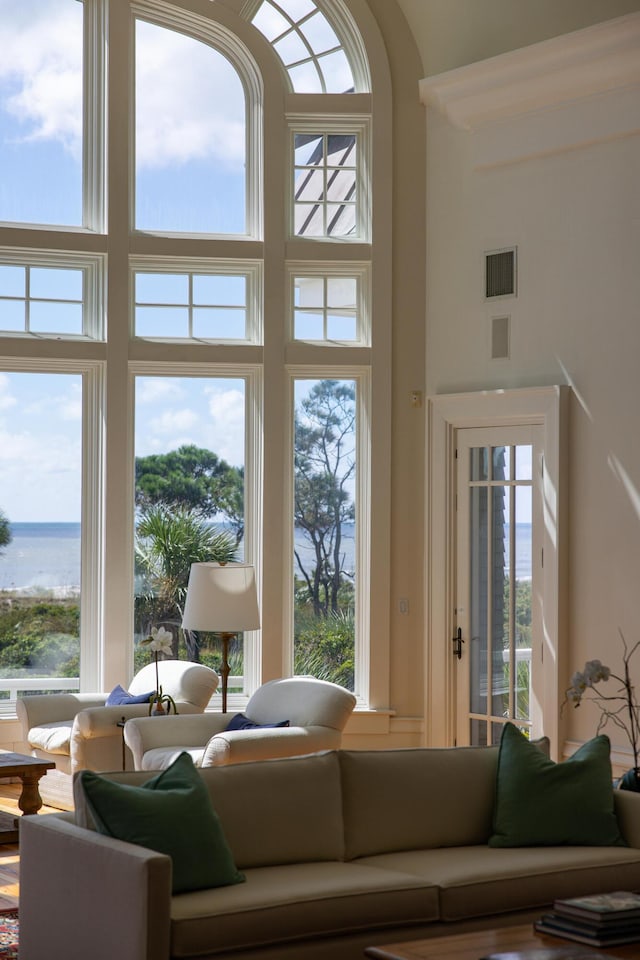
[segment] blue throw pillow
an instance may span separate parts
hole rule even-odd
[[[117,685],[111,692],[108,697],[106,702],[106,706],[149,703],[151,697],[154,691],[140,695],[132,695],[120,685]]]
[[[260,724],[251,720],[241,713],[233,716],[225,729],[229,731],[234,730],[238,730],[260,728],[268,728],[287,727],[290,725],[288,720],[275,723]]]

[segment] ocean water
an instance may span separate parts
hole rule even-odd
[[[11,527],[13,538],[11,543],[0,551],[0,590],[32,590],[37,587],[53,591],[59,594],[78,592],[80,587],[80,523],[13,523]],[[531,529],[529,524],[516,524],[516,575],[518,579],[531,578]],[[343,542],[346,570],[353,570],[355,550],[353,524],[347,524],[344,529]],[[302,534],[296,533],[296,544],[305,562],[309,562],[314,554],[308,540]]]
[[[0,590],[31,590],[37,587],[54,591],[59,594],[77,592],[80,588],[81,549],[80,544],[81,523],[11,523],[12,542],[0,550]]]

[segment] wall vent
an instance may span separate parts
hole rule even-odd
[[[508,359],[510,355],[510,316],[498,316],[491,318],[491,359]]]
[[[485,253],[485,298],[489,299],[499,297],[516,296],[516,247],[509,248]]]

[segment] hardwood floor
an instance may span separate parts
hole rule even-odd
[[[0,910],[4,910],[18,906],[19,892],[19,845],[15,844],[0,844]],[[10,813],[16,816],[20,815],[18,800],[21,788],[20,783],[7,783],[0,782],[0,810]],[[40,813],[54,812],[52,808],[42,806]]]

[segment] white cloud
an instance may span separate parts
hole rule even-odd
[[[197,159],[214,159],[233,168],[245,160],[244,94],[237,75],[228,60],[207,45],[178,33],[140,21],[137,28],[136,142],[137,163],[143,167],[156,168]]]
[[[172,398],[178,398],[182,395],[182,391],[177,380],[173,379],[156,377],[142,377],[137,379],[136,384],[136,402],[139,404],[154,404]]]
[[[197,415],[193,410],[187,409],[177,410],[166,411],[157,417],[152,417],[149,422],[149,426],[154,434],[166,437],[172,434],[185,431],[194,426],[198,419]],[[172,441],[169,447],[174,448],[174,444]]]
[[[0,374],[0,410],[5,410],[15,406],[17,402],[16,398],[12,393],[9,378],[4,374]]]
[[[1,105],[23,125],[23,141],[56,139],[77,158],[81,155],[82,117],[82,5],[54,0],[32,0],[29,4],[17,3],[13,0],[0,0],[0,18],[3,30],[2,56],[0,60],[0,78],[11,91]]]
[[[197,159],[212,159],[235,170],[245,159],[244,95],[238,77],[228,60],[204,43],[141,21],[138,28],[137,155],[138,166],[160,168]],[[2,55],[0,59],[0,106],[21,124],[21,141],[57,141],[79,160],[82,140],[82,4],[65,0],[0,0],[0,21],[2,25]]]
[[[223,391],[206,391],[210,394],[208,404],[212,423],[210,431],[209,447],[222,458],[232,465],[236,466],[244,464],[245,455],[244,448],[244,396],[242,392],[235,389]]]

